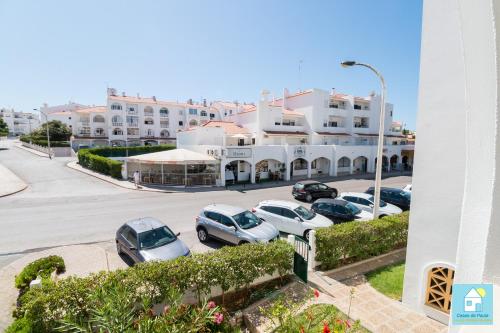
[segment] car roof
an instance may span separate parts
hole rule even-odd
[[[294,209],[301,205],[295,202],[294,202],[282,200],[266,200],[259,202],[258,206],[264,205],[268,205],[285,207],[293,209]]]
[[[298,181],[297,184],[301,184],[305,185],[310,184],[316,184],[320,183],[320,182],[313,180],[300,180],[302,181]]]
[[[367,193],[353,192],[345,192],[341,193],[340,197],[347,196],[351,196],[358,197],[366,199],[370,199],[372,196],[372,195]]]
[[[348,203],[347,201],[339,199],[323,198],[319,198],[321,199],[317,199],[314,203],[325,203],[338,205],[343,206],[347,205]]]
[[[144,232],[145,231],[159,228],[165,226],[165,224],[159,220],[151,217],[142,217],[144,218],[140,218],[132,220],[131,220],[125,223],[128,226],[138,233]]]
[[[223,204],[212,204],[205,207],[204,210],[207,210],[215,212],[221,213],[232,216],[238,214],[247,210],[247,209],[236,206],[229,205]]]

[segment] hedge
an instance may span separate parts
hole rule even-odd
[[[118,161],[107,158],[108,157],[121,157],[125,156],[127,148],[130,156],[167,150],[175,149],[175,145],[159,145],[155,146],[144,146],[124,148],[126,147],[112,147],[94,148],[80,149],[78,152],[78,156],[79,164],[84,167],[103,174],[109,175],[114,178],[121,179],[122,177],[121,171],[123,163]]]
[[[284,241],[278,241],[268,244],[246,244],[235,247],[224,247],[219,250],[187,257],[180,257],[174,260],[142,263],[129,268],[108,272],[103,271],[83,278],[69,277],[53,283],[49,280],[39,288],[29,289],[19,300],[19,307],[13,312],[16,318],[26,318],[37,332],[52,332],[64,319],[82,323],[87,322],[94,311],[99,308],[102,295],[121,294],[131,304],[146,304],[150,307],[163,302],[168,303],[178,295],[194,289],[199,301],[210,296],[212,287],[219,286],[224,291],[234,288],[247,287],[258,278],[275,273],[282,277],[289,273],[292,267],[293,247]]]
[[[31,138],[31,140],[29,136],[21,136],[20,139],[21,142],[30,143],[30,141],[34,144],[46,147],[48,146],[48,141],[45,139],[39,139]],[[70,147],[70,142],[66,141],[50,141],[51,148],[52,147]]]
[[[36,279],[38,275],[43,278],[45,277],[49,277],[54,270],[58,274],[59,274],[65,271],[65,264],[63,258],[59,256],[54,255],[46,257],[34,261],[27,265],[15,279],[15,284],[16,288],[21,289],[27,288],[32,280]]]
[[[321,228],[317,230],[316,239],[316,260],[321,262],[321,269],[330,269],[338,267],[341,263],[349,263],[359,261],[374,256],[380,255],[399,248],[405,247],[407,242],[409,211],[398,215],[389,216],[370,221],[362,222],[357,221],[339,224],[326,228]]]

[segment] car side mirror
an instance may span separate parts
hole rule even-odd
[[[176,235],[176,237],[180,236],[180,232],[178,232],[174,235]]]
[[[296,217],[293,219],[299,222],[302,222],[302,219],[299,217]]]
[[[373,208],[374,206],[374,204],[369,204],[369,207]]]
[[[234,231],[236,231],[236,226],[232,225],[234,226],[231,226],[228,228]]]

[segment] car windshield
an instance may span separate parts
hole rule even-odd
[[[384,207],[388,205],[387,204],[385,201],[381,200],[380,201],[380,207]],[[373,203],[375,200],[374,201],[374,196],[370,196],[372,197],[368,198],[369,201]]]
[[[411,200],[411,193],[409,192],[401,191],[400,194],[402,196],[409,200]]]
[[[350,202],[347,202],[345,206],[352,215],[356,215],[360,213],[362,211]]]
[[[304,187],[304,185],[300,183],[296,183],[294,186],[295,189],[303,189]]]
[[[300,206],[293,210],[299,215],[299,216],[305,220],[309,220],[313,218],[316,214],[312,211],[302,206]]]
[[[140,249],[150,249],[159,247],[167,244],[172,242],[176,240],[176,236],[166,227],[162,227],[154,229],[140,233],[139,234],[139,243]]]
[[[257,226],[261,224],[262,222],[258,217],[249,211],[246,211],[239,214],[232,216],[232,217],[236,222],[242,229],[249,229]]]

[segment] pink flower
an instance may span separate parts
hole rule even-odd
[[[208,309],[212,309],[216,307],[216,306],[215,302],[211,301],[209,301],[207,305]]]
[[[330,329],[329,328],[328,323],[325,322],[324,325],[323,329],[323,333],[331,333]]]
[[[214,314],[214,323],[218,325],[219,325],[223,322],[224,318],[223,314],[218,312]]]
[[[318,298],[320,295],[319,291],[316,289],[314,289],[314,294],[315,298]]]
[[[345,325],[349,328],[351,328],[351,325],[349,321],[347,320],[345,320]]]

